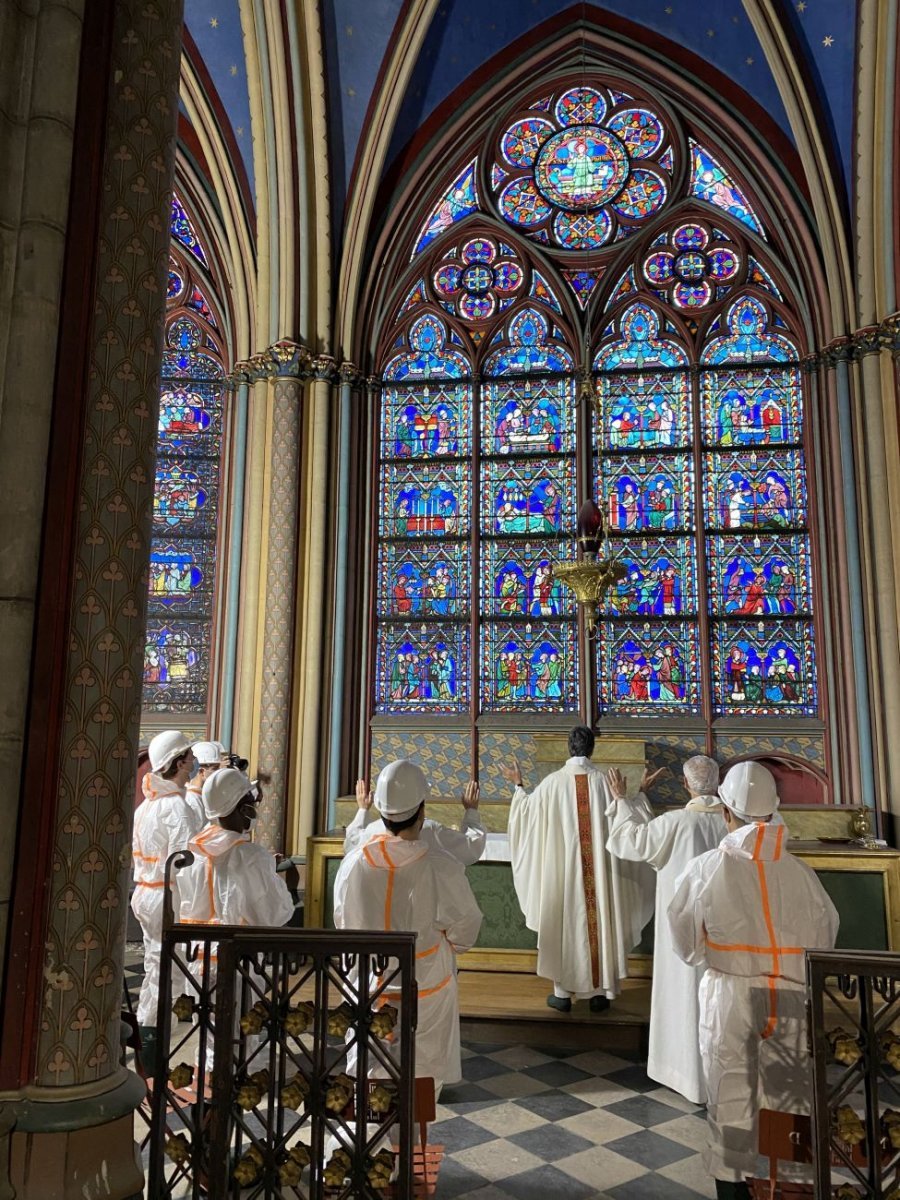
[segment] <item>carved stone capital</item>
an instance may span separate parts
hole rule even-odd
[[[882,347],[880,326],[870,325],[857,330],[852,336],[853,352],[853,357],[857,359],[880,351]]]
[[[311,371],[312,356],[307,348],[289,339],[284,339],[276,342],[267,349],[266,354],[270,363],[272,373],[278,377],[308,378]]]
[[[896,357],[900,356],[900,312],[895,312],[883,320],[878,328],[882,347],[888,349]]]
[[[363,377],[356,364],[346,361],[341,363],[338,369],[338,375],[342,384],[348,384],[352,387],[359,387],[363,382]]]
[[[332,356],[323,354],[310,358],[310,373],[313,379],[319,381],[324,380],[333,383],[337,382],[339,378],[336,361]]]
[[[855,357],[852,340],[849,336],[842,336],[832,340],[829,344],[822,349],[821,354],[822,363],[827,367],[832,367],[839,362],[849,362]]]

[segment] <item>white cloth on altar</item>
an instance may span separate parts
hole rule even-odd
[[[610,830],[607,847],[616,858],[646,863],[657,872],[652,990],[647,1074],[653,1080],[677,1092],[696,1105],[707,1101],[699,1041],[699,988],[704,968],[686,964],[673,950],[666,914],[681,874],[692,859],[718,845],[727,832],[718,798],[710,796],[692,799],[686,807],[651,818],[640,800],[614,798],[607,813]]]
[[[458,860],[464,866],[472,865],[482,857],[486,841],[486,831],[476,809],[465,809],[459,830],[448,827],[425,817],[418,841],[424,845],[442,850]],[[345,856],[368,840],[386,835],[387,831],[383,821],[379,818],[370,821],[371,810],[359,809],[350,824],[346,826],[343,851]]]
[[[640,940],[643,928],[653,912],[654,874],[645,864],[624,862],[612,858],[606,849],[607,833],[606,809],[610,799],[604,773],[585,757],[573,757],[559,770],[544,778],[530,794],[517,786],[511,804],[508,829],[511,861],[517,895],[527,926],[538,934],[537,974],[554,982],[559,988],[578,997],[600,994],[615,998],[627,973],[627,954]],[[578,775],[588,776],[591,851],[594,868],[599,959],[599,987],[593,980],[580,842],[575,781]]]
[[[334,883],[334,920],[336,928],[416,932],[416,978],[418,986],[418,1022],[415,1035],[416,1077],[432,1077],[436,1084],[455,1082],[462,1078],[456,956],[474,946],[483,919],[461,864],[448,854],[430,848],[423,840],[410,840],[385,834],[363,842],[343,860]],[[389,1004],[400,1008],[400,996],[388,995]]]

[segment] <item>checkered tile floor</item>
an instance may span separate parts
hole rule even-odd
[[[647,1078],[642,1064],[616,1053],[526,1045],[470,1042],[463,1047],[463,1083],[444,1089],[428,1139],[445,1147],[435,1200],[563,1200],[694,1200],[715,1195],[714,1186],[703,1171],[700,1155],[707,1131],[703,1111]],[[131,992],[136,995],[142,973],[139,954],[129,953],[125,972]]]

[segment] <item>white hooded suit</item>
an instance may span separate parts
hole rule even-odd
[[[154,773],[147,773],[142,782],[144,799],[135,812],[132,844],[135,887],[131,903],[133,912],[141,925],[144,939],[144,974],[137,1009],[138,1025],[155,1027],[157,1015],[166,861],[173,852],[186,848],[190,840],[203,826],[195,810],[186,802],[181,786]]]
[[[225,829],[213,822],[207,825],[190,843],[189,848],[195,855],[195,862],[179,874],[181,922],[258,926],[283,926],[293,916],[294,904],[287,887],[276,871],[276,861],[270,852],[250,840],[249,832],[239,833]]]
[[[610,830],[607,847],[619,859],[646,863],[657,872],[655,916],[655,933],[647,1074],[651,1079],[679,1093],[694,1104],[705,1104],[706,1094],[699,1044],[699,987],[704,968],[687,965],[673,949],[666,915],[679,879],[690,860],[718,846],[727,831],[717,796],[693,798],[685,807],[650,819],[642,800],[614,799],[608,811]]]
[[[530,794],[517,786],[512,800],[508,826],[511,860],[516,891],[527,926],[538,934],[537,974],[554,982],[557,991],[581,998],[596,995],[616,996],[627,973],[627,953],[637,944],[653,910],[654,874],[642,864],[620,862],[608,855],[606,811],[609,796],[604,775],[586,756],[571,757],[562,769],[546,777]],[[648,819],[653,815],[648,803],[643,801]]]
[[[419,841],[430,848],[442,850],[456,859],[464,866],[472,865],[482,857],[486,842],[486,831],[477,810],[465,809],[459,832],[426,818],[419,835]],[[369,822],[370,811],[360,809],[346,828],[343,851],[345,856],[368,840],[385,835],[387,830],[381,817]]]
[[[456,956],[474,945],[483,919],[459,862],[419,840],[409,840],[386,833],[367,840],[342,861],[334,886],[334,919],[336,928],[416,932],[416,976],[418,987],[418,1024],[415,1036],[416,1077],[432,1077],[437,1085],[461,1079],[461,1064]],[[391,1005],[399,1006],[399,996],[389,996]]]
[[[811,1077],[806,1045],[804,950],[833,948],[838,928],[838,914],[814,871],[785,851],[786,826],[754,822],[726,835],[719,847],[693,860],[683,874],[667,912],[674,951],[688,964],[706,966],[700,990],[700,1044],[708,1095],[709,1142],[705,1156],[706,1169],[717,1180],[738,1181],[757,1170],[758,1114],[760,1107],[804,1113],[810,1108]]]

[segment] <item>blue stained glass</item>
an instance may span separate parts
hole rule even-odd
[[[752,255],[748,260],[748,282],[770,293],[779,299],[783,299],[782,293],[774,281],[771,275]]]
[[[413,258],[423,250],[445,230],[471,213],[477,211],[479,204],[476,181],[477,159],[473,159],[460,174],[447,192],[438,203],[422,229],[411,256]]]
[[[637,158],[644,158],[656,154],[663,142],[665,134],[663,124],[656,115],[645,109],[630,109],[618,112],[608,123],[608,128],[622,140],[631,156]]]
[[[601,94],[595,89],[586,87],[577,87],[566,91],[556,103],[554,114],[560,126],[569,127],[585,123],[596,125],[602,122],[607,110],[606,102]]]
[[[189,526],[196,520],[209,499],[209,490],[200,474],[175,461],[167,464],[157,464],[154,498],[154,524],[164,527]]]
[[[482,451],[489,455],[551,454],[574,448],[574,399],[572,381],[527,380],[486,385],[482,429]]]
[[[556,132],[554,125],[547,119],[538,117],[524,118],[514,123],[503,136],[501,143],[501,151],[508,164],[515,167],[524,167],[533,165],[542,144]]]
[[[381,523],[380,536],[385,537],[463,537],[469,532],[469,464],[461,462],[439,463],[420,462],[415,464],[385,464],[382,468]]]
[[[643,304],[634,304],[626,310],[620,319],[620,338],[600,348],[596,356],[594,366],[601,371],[610,371],[623,368],[668,367],[687,367],[688,359],[685,350],[673,340],[660,338],[659,319],[654,310]]]
[[[179,378],[187,380],[210,380],[220,378],[225,374],[219,360],[208,353],[197,351],[165,351],[163,355],[162,374],[164,380]]]
[[[409,335],[409,350],[392,358],[385,369],[384,378],[398,382],[434,379],[463,379],[469,372],[469,363],[464,355],[446,347],[447,337],[446,326],[438,319],[429,313],[418,318],[412,325]]]
[[[573,527],[575,518],[575,474],[573,460],[563,459],[494,460],[483,463],[481,482],[481,511],[482,531],[487,534],[553,536]]]
[[[482,543],[481,612],[488,616],[508,618],[556,618],[570,614],[560,583],[552,575],[552,565],[570,558],[571,543],[539,540],[512,540],[489,538]]]
[[[484,371],[487,376],[496,376],[509,373],[528,373],[532,371],[539,371],[563,373],[574,369],[574,362],[571,354],[566,348],[549,340],[547,319],[535,309],[524,309],[511,319],[508,333],[509,347],[493,352],[486,361]]]
[[[581,270],[583,271],[563,271],[562,273],[574,293],[580,308],[584,310],[600,279],[602,272]]]
[[[377,604],[378,617],[385,618],[437,620],[465,616],[469,610],[470,574],[470,552],[468,544],[460,542],[384,541],[380,546]]]
[[[176,299],[180,295],[184,288],[184,281],[181,275],[175,270],[174,270],[170,261],[167,284],[167,301],[171,301]]]
[[[605,512],[606,523],[610,532],[618,531],[629,534],[669,532],[693,527],[693,501],[691,461],[687,455],[635,456],[599,459],[597,492]]]
[[[143,676],[143,709],[147,712],[189,712],[202,713],[206,710],[209,672],[210,623],[206,621],[170,618],[164,620],[150,619],[147,624]]]
[[[749,445],[773,445],[800,441],[802,428],[802,392],[799,368],[761,367],[750,368],[732,367],[701,371],[701,390],[703,434],[706,444],[726,446]]]
[[[695,625],[673,621],[663,623],[637,620],[629,622],[608,621],[603,623],[597,642],[597,664],[599,691],[599,706],[601,713],[631,715],[698,713],[700,709],[700,661],[698,631]]]
[[[809,615],[812,607],[812,599],[809,540],[806,535],[781,536],[758,535],[754,537],[712,536],[707,543],[710,581],[710,610],[713,615],[750,618]]]
[[[149,612],[174,608],[180,611],[189,611],[194,615],[210,615],[211,581],[207,577],[211,572],[207,563],[200,556],[209,551],[208,543],[200,539],[185,539],[174,545],[154,542],[151,552],[150,565]]]
[[[719,623],[713,627],[713,670],[714,700],[717,711],[725,715],[816,715],[815,661],[811,622],[759,620],[759,622]]]
[[[605,450],[641,450],[687,446],[690,442],[690,417],[688,377],[686,372],[643,371],[638,373],[621,373],[601,376],[598,382],[600,419],[597,442]]]
[[[691,140],[690,145],[692,165],[691,194],[726,211],[756,233],[765,236],[762,224],[744,195],[735,182],[707,150]]]
[[[416,458],[470,454],[470,430],[471,418],[470,391],[467,385],[443,385],[438,382],[420,386],[414,389],[387,387],[382,394],[382,458]]]
[[[450,713],[466,712],[469,700],[469,625],[421,623],[383,624],[379,630],[376,683],[376,712],[381,713]]]
[[[737,300],[729,309],[727,315],[728,334],[710,339],[703,353],[702,362],[706,364],[720,364],[732,362],[783,362],[796,361],[798,357],[796,347],[787,338],[769,331],[768,313],[763,302],[753,296],[746,296]]]
[[[690,538],[643,537],[624,540],[610,539],[609,556],[626,569],[626,574],[607,594],[605,605],[608,616],[615,617],[668,617],[695,614],[697,610],[697,593],[694,544]]]
[[[158,437],[173,448],[197,444],[210,429],[217,414],[219,397],[208,388],[200,389],[178,387],[168,383],[160,397]]]
[[[170,227],[172,237],[188,250],[192,255],[204,268],[208,269],[209,265],[206,254],[196,234],[192,223],[180,199],[173,193],[172,197]]]
[[[558,313],[562,314],[562,308],[553,290],[542,274],[538,270],[533,270],[531,287],[529,293],[530,297],[537,300]]]
[[[771,530],[806,525],[806,503],[802,451],[769,452],[761,448],[734,453],[716,452],[709,454],[704,484],[707,523],[710,527],[728,530]]]
[[[200,288],[195,286],[192,291],[187,303],[188,306],[198,312],[208,323],[214,329],[218,329],[218,325],[207,300]],[[207,339],[207,344],[210,344],[209,339]]]
[[[420,305],[426,301],[425,281],[420,279],[416,283],[410,290],[405,299],[398,312],[398,317]]]
[[[573,712],[578,710],[577,626],[572,622],[536,621],[532,622],[485,622],[482,627],[481,650],[481,674],[482,710],[486,712],[538,711],[543,712]]]
[[[596,249],[609,240],[612,230],[612,221],[608,213],[602,209],[595,212],[582,213],[560,212],[556,215],[553,228],[560,245],[567,249]]]

